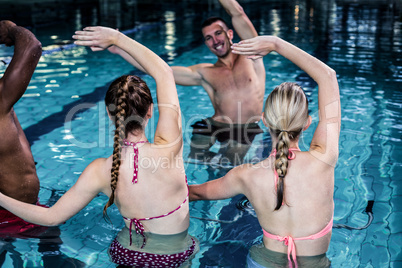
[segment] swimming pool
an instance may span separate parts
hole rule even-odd
[[[402,221],[402,153],[402,31],[401,8],[391,1],[365,1],[358,3],[347,1],[253,1],[241,2],[260,34],[275,34],[293,43],[324,61],[337,71],[341,91],[342,119],[339,160],[335,172],[335,208],[334,223],[363,228],[370,219],[365,210],[372,204],[373,220],[369,226],[361,230],[335,228],[328,253],[334,267],[401,267]],[[114,13],[106,17],[104,7],[96,6],[89,9],[97,12],[80,9],[75,10],[73,23],[66,23],[37,26],[32,29],[47,50],[42,58],[26,93],[14,108],[31,144],[41,183],[40,201],[50,205],[74,183],[82,171],[93,159],[108,155],[112,152],[111,127],[107,120],[103,99],[106,88],[113,79],[125,73],[139,73],[118,57],[107,52],[93,53],[84,47],[60,46],[63,40],[70,40],[74,30],[92,23],[119,27],[156,52],[172,65],[188,65],[203,62],[214,62],[215,58],[202,43],[199,28],[199,20],[213,14],[225,15],[223,11],[214,12],[216,5],[209,3],[204,6],[190,1],[177,4],[146,5],[136,1],[126,1],[124,6],[110,8]],[[260,242],[262,233],[253,211],[249,209],[237,209],[240,196],[230,200],[190,203],[192,217],[189,232],[201,241],[201,250],[193,261],[193,267],[244,267],[247,253],[251,245]],[[60,227],[62,242],[59,251],[45,253],[66,256],[79,260],[89,267],[115,267],[109,261],[106,251],[111,241],[124,224],[115,206],[109,212],[113,226],[103,220],[102,209],[107,200],[105,196],[99,196],[77,215]],[[285,81],[296,81],[304,86],[310,99],[311,114],[317,118],[317,91],[314,84],[306,75],[280,56],[273,54],[264,59],[267,72],[266,96],[277,85]],[[213,113],[206,91],[199,87],[178,87],[178,91],[183,114],[184,138],[184,156],[188,155],[191,131],[188,126],[194,121]],[[3,267],[43,267],[43,253],[39,250],[38,239],[17,240],[0,242],[4,257]],[[229,169],[198,163],[186,163],[186,172],[190,183],[199,183],[223,176]],[[266,156],[270,145],[269,135],[265,133],[256,137],[245,160],[252,161]],[[12,49],[0,47],[0,59],[8,62]],[[303,133],[302,148],[307,149],[313,128]],[[147,76],[143,76],[149,85],[155,98],[154,81]],[[117,14],[127,14],[119,22]],[[4,72],[5,66],[0,64],[0,74]],[[208,221],[197,218],[208,218],[220,221]],[[148,131],[152,133],[155,120]]]

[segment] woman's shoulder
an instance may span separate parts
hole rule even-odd
[[[170,162],[176,162],[179,160],[183,161],[183,151],[182,140],[179,138],[177,141],[170,143],[165,142],[159,139],[155,139],[153,143],[149,143],[144,145],[145,146],[149,146],[150,150],[148,150],[148,156],[153,158],[157,158],[157,161]]]
[[[266,169],[272,169],[273,165],[271,157],[268,157],[258,162],[251,164],[250,164],[245,168],[247,168],[255,172],[265,172]]]
[[[311,150],[307,151],[301,152],[299,159],[298,159],[301,163],[301,165],[306,166],[310,166],[310,168],[313,168],[321,170],[331,170],[335,168],[337,161],[337,156],[335,156],[335,153],[323,153],[321,151],[317,150]],[[333,156],[332,157],[328,157],[328,154],[332,154]]]
[[[89,166],[98,167],[106,165],[107,163],[112,161],[113,156],[112,155],[106,158],[97,158],[92,161],[89,165]]]
[[[93,189],[90,191],[96,191],[100,192],[101,191],[105,193],[110,189],[110,185],[111,175],[110,169],[107,164],[109,158],[97,158],[87,165],[87,166],[82,173],[76,183],[78,187],[83,184],[86,189]]]
[[[251,177],[260,177],[260,175],[262,175],[266,174],[266,170],[272,166],[271,164],[271,160],[268,158],[255,163],[249,163],[243,164],[234,168],[231,172],[234,172],[240,177],[247,180]]]
[[[85,172],[89,172],[97,176],[97,177],[105,175],[106,173],[110,173],[110,171],[112,164],[112,160],[113,162],[112,156],[111,156],[107,158],[98,158],[94,160],[88,165],[84,171]]]

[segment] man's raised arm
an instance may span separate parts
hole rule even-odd
[[[219,0],[221,4],[229,15],[231,16],[232,22],[234,29],[241,39],[247,39],[252,38],[258,36],[258,34],[252,23],[238,2],[234,0]]]
[[[6,113],[11,110],[13,106],[25,92],[40,58],[42,51],[41,43],[36,38],[33,33],[26,29],[17,25],[10,21],[4,20],[0,22],[0,44],[4,44],[7,46],[14,46],[14,54],[12,59],[3,76],[0,80],[0,99],[2,104],[0,107],[2,113]]]

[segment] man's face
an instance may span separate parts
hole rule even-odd
[[[230,47],[232,43],[233,34],[233,30],[225,30],[225,27],[222,21],[217,21],[212,24],[203,28],[202,31],[204,38],[205,43],[212,53],[219,57],[223,57],[227,56],[230,52]]]

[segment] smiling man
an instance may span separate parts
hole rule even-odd
[[[208,94],[215,111],[213,116],[194,123],[191,141],[191,150],[190,157],[208,161],[215,155],[207,150],[217,141],[221,142],[220,153],[233,165],[238,165],[243,159],[256,135],[263,132],[258,125],[262,113],[266,74],[262,58],[251,60],[244,56],[233,54],[231,50],[232,40],[234,36],[233,30],[228,27],[224,20],[218,17],[213,17],[206,19],[202,25],[202,33],[206,44],[210,51],[218,57],[217,62],[213,64],[209,63],[203,63],[186,67],[178,66],[172,67],[177,84],[187,86],[201,85]],[[252,38],[258,35],[252,23],[238,2],[234,0],[220,0],[221,4],[231,17],[233,27],[237,34],[242,40]]]
[[[210,51],[218,57],[216,63],[203,63],[190,66],[172,66],[176,84],[187,86],[202,86],[208,94],[215,111],[214,115],[192,124],[193,130],[191,141],[191,149],[189,157],[207,162],[215,162],[213,158],[220,155],[219,162],[223,165],[229,164],[229,166],[241,164],[256,135],[263,132],[258,124],[261,118],[265,88],[265,70],[262,58],[250,60],[245,56],[232,53],[231,48],[234,33],[221,17],[210,17],[202,25],[202,33],[206,44]],[[234,0],[220,0],[221,4],[230,16],[233,27],[237,34],[242,40],[252,38],[258,35],[252,23],[238,2]],[[141,71],[145,71],[135,60],[122,49],[113,46],[107,49],[112,53],[118,54]],[[211,152],[211,148],[217,140],[221,143],[218,153]]]

